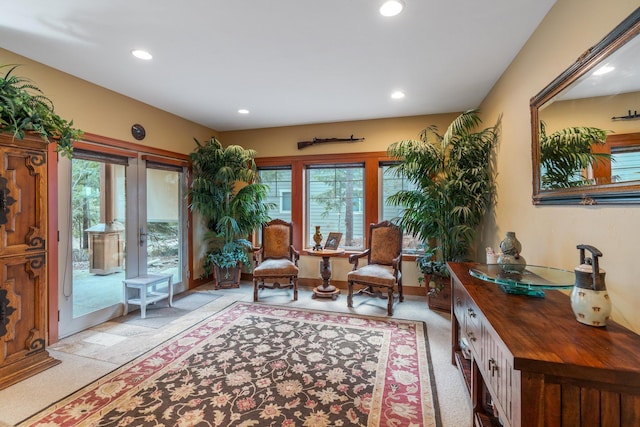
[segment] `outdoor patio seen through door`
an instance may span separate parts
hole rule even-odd
[[[71,160],[60,161],[59,189],[68,189],[69,194],[59,191],[59,217],[67,220],[69,224],[60,224],[61,234],[65,232],[68,239],[60,239],[59,284],[60,336],[64,337],[121,315],[123,304],[123,279],[147,273],[173,274],[173,283],[180,289],[183,281],[183,255],[186,249],[182,243],[184,200],[183,170],[175,168],[162,169],[137,158],[125,158],[102,155],[98,156],[80,152]],[[63,214],[66,200],[67,213]]]

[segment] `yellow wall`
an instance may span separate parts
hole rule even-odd
[[[632,92],[623,94],[565,101],[555,102],[540,112],[540,120],[545,122],[547,134],[566,127],[575,126],[587,126],[601,128],[616,134],[622,134],[640,131],[640,120],[610,120],[613,116],[626,116],[631,109],[631,114],[640,107],[640,92]]]
[[[640,206],[532,206],[532,175],[529,100],[577,59],[582,53],[601,39],[640,5],[637,0],[617,0],[605,2],[597,0],[559,0],[480,106],[485,117],[492,118],[503,112],[502,135],[497,158],[498,174],[497,206],[485,229],[479,246],[497,246],[507,231],[515,231],[523,246],[523,254],[530,264],[550,266],[572,270],[579,262],[577,244],[592,244],[604,253],[599,266],[607,271],[606,282],[614,309],[613,318],[640,333],[640,316],[636,313],[640,303],[639,283],[640,279],[640,263],[636,262],[640,235]]]
[[[262,129],[245,131],[223,132],[219,135],[224,145],[235,144],[258,151],[256,157],[296,156],[343,153],[370,152],[384,152],[391,143],[405,139],[416,139],[420,131],[430,125],[436,125],[442,132],[459,113],[361,121],[344,122]],[[301,278],[319,278],[319,261],[317,257],[302,256],[299,262]],[[356,138],[365,137],[365,141],[350,143],[329,143],[316,145],[298,150],[297,141],[309,141],[315,138],[348,138],[352,135]],[[332,263],[332,276],[334,280],[345,282],[347,274],[354,267],[344,258],[333,258]],[[402,267],[404,287],[419,287],[417,270],[414,262],[404,262]]]
[[[438,115],[406,117],[401,118],[343,122],[260,129],[244,131],[221,132],[220,137],[222,143],[226,145],[235,144],[248,148],[255,149],[258,157],[295,156],[343,153],[386,151],[389,144],[404,139],[416,139],[420,131],[431,124],[436,125],[443,132],[457,114],[440,114]],[[365,138],[364,141],[349,143],[332,143],[320,144],[298,150],[297,141],[308,141],[314,138],[349,138],[352,134],[354,138]]]
[[[54,104],[56,113],[65,119],[74,121],[74,126],[86,132],[130,142],[185,154],[191,152],[195,146],[194,137],[203,140],[215,135],[215,131],[176,116],[148,105],[74,77],[0,48],[0,65],[9,64],[21,64],[13,74],[31,79]],[[147,137],[142,141],[136,141],[130,133],[131,126],[136,123],[142,124],[145,128]],[[0,73],[5,73],[8,69],[1,69]]]

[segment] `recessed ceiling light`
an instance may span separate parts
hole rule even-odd
[[[240,114],[249,114],[249,110],[247,109],[239,109],[238,112]]]
[[[396,91],[391,94],[391,98],[396,99],[401,99],[405,97],[405,93],[401,91]]]
[[[148,52],[144,50],[136,49],[131,51],[132,55],[136,57],[137,58],[144,60],[150,60],[152,59],[152,55]]]
[[[403,1],[399,0],[386,0],[381,6],[379,10],[380,14],[386,17],[390,17],[398,15],[402,11],[404,7]]]
[[[593,75],[597,75],[596,76],[605,74],[610,72],[614,70],[616,68],[612,66],[611,67],[608,63],[603,66],[599,68],[599,69],[593,72]]]

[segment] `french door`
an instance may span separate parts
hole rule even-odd
[[[185,290],[186,257],[186,229],[185,174],[182,167],[164,163],[162,159],[126,152],[122,155],[106,154],[99,151],[75,150],[72,159],[60,157],[58,171],[59,229],[59,336],[64,337],[121,315],[123,310],[123,279],[149,273],[173,274],[175,293]]]

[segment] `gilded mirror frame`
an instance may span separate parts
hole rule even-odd
[[[619,204],[640,203],[640,180],[623,182],[556,189],[541,189],[540,128],[539,113],[542,108],[588,73],[628,42],[640,34],[640,8],[638,8],[603,39],[580,56],[575,63],[532,98],[530,103],[532,139],[533,189],[532,204],[566,204],[570,205]]]

